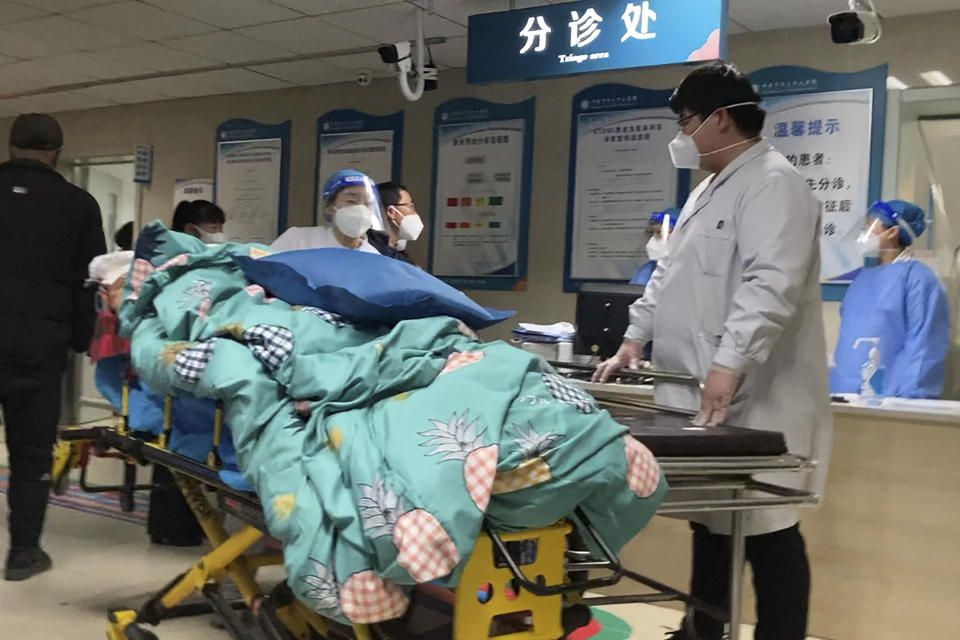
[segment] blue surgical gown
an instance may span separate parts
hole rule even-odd
[[[652,259],[638,269],[629,283],[632,284],[638,284],[646,286],[655,271],[658,262]]]
[[[949,343],[949,309],[944,289],[931,269],[918,261],[908,260],[863,269],[849,287],[841,304],[841,326],[834,359],[835,364],[830,373],[830,392],[835,393],[859,393],[861,384],[861,368],[867,359],[871,344],[862,342],[857,350],[853,344],[860,338],[879,338],[880,363],[885,367],[883,396],[909,398],[938,398],[942,392],[945,373],[944,362]]]

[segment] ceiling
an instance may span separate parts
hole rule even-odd
[[[466,66],[466,18],[473,13],[507,10],[511,0],[0,0],[0,117],[26,111],[60,111],[197,96],[314,85],[350,81],[361,68],[379,75],[390,75],[371,46],[412,37],[416,4],[433,10],[424,20],[426,35],[448,39],[431,50],[440,69]],[[821,24],[828,14],[845,8],[845,0],[730,0],[730,29],[732,33]],[[880,12],[890,16],[960,8],[960,0],[875,0]],[[517,8],[548,4],[547,0],[515,0]]]

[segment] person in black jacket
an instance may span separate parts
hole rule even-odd
[[[412,197],[405,186],[392,182],[385,182],[377,185],[383,213],[388,228],[385,232],[372,229],[367,232],[367,240],[380,254],[416,265],[405,251],[408,241],[416,241],[425,226],[416,210]]]
[[[44,114],[23,114],[14,121],[10,132],[9,161],[0,165],[0,230],[4,245],[0,255],[0,290],[4,304],[0,305],[0,404],[3,410],[10,469],[8,498],[10,543],[5,572],[6,580],[23,580],[52,567],[50,557],[39,547],[49,490],[52,448],[56,438],[61,402],[61,382],[68,363],[68,350],[85,353],[90,343],[95,322],[94,290],[84,287],[91,258],[106,252],[99,205],[90,194],[68,183],[55,169],[62,145],[62,132],[56,119]]]

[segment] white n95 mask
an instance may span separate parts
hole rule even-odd
[[[856,247],[860,255],[865,258],[875,258],[879,257],[880,251],[879,237],[873,233],[871,229],[867,229],[860,234],[856,241]]]
[[[225,233],[221,232],[210,233],[201,229],[199,230],[200,236],[200,240],[206,244],[211,245],[222,244],[227,242]]]
[[[398,236],[401,240],[410,241],[416,241],[424,229],[424,224],[418,214],[412,214],[403,217],[398,227]]]
[[[701,123],[693,133],[689,135],[679,131],[673,140],[668,143],[668,149],[674,166],[678,169],[688,169],[695,170],[700,168],[700,158],[711,155],[760,139],[757,137],[745,140],[705,153],[700,153],[693,138],[719,109],[730,109],[743,106],[757,105],[757,102],[749,101],[729,105],[717,108],[705,119]]]
[[[370,207],[362,205],[349,205],[335,211],[334,221],[335,225],[345,236],[352,238],[358,238],[362,236],[371,228],[374,214]]]
[[[692,136],[683,133],[681,130],[668,144],[668,149],[672,162],[677,169],[688,169],[695,170],[700,168],[700,156],[699,151]]]
[[[646,245],[646,251],[647,255],[650,260],[658,261],[668,256],[668,250],[666,241],[661,236],[653,236],[648,241]]]

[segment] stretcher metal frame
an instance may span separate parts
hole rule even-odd
[[[817,503],[816,495],[753,480],[752,474],[774,471],[807,471],[813,464],[796,455],[772,456],[664,458],[657,459],[675,497],[661,505],[658,514],[729,511],[733,520],[730,612],[699,602],[681,591],[627,569],[579,509],[574,515],[591,548],[600,550],[599,559],[587,551],[566,550],[565,540],[572,527],[564,521],[546,529],[504,534],[485,526],[460,580],[468,587],[455,590],[453,616],[453,638],[469,640],[488,637],[482,623],[510,612],[530,611],[533,622],[529,629],[500,637],[504,640],[554,640],[566,636],[564,602],[575,607],[677,601],[730,624],[729,638],[738,640],[744,549],[742,517],[745,510]],[[158,464],[170,469],[213,549],[144,604],[139,610],[113,609],[108,614],[107,640],[156,640],[157,636],[142,626],[174,617],[214,612],[222,618],[227,631],[237,640],[306,640],[316,637],[337,637],[370,640],[377,638],[376,625],[353,625],[352,629],[318,615],[294,597],[285,582],[266,595],[257,584],[254,573],[258,567],[282,565],[282,555],[246,553],[267,531],[257,496],[230,487],[219,478],[220,459],[217,452],[223,425],[221,406],[216,412],[211,450],[203,463],[169,451],[171,399],[166,402],[164,431],[153,441],[129,429],[124,392],[124,409],[115,426],[63,430],[54,463],[54,483],[78,461],[75,451],[78,444],[92,445],[97,451],[117,451],[128,465]],[[504,579],[515,581],[517,595],[509,600],[499,593],[491,602],[481,603],[469,584],[504,584]],[[615,585],[625,577],[651,591],[623,596],[583,596],[586,591]],[[528,567],[514,555],[509,543],[536,540],[538,558]],[[731,490],[732,498],[683,500],[683,495],[704,490]],[[228,602],[221,594],[218,584],[228,577],[240,591],[241,602]],[[647,403],[616,399],[602,402],[641,410],[672,411]],[[248,524],[230,536],[223,525],[223,513],[230,513]],[[572,582],[568,576],[575,572],[603,572],[603,576]],[[254,634],[237,610],[250,611],[260,627]],[[202,595],[207,606],[181,604],[193,592]],[[125,472],[125,485],[131,495],[136,476]],[[217,494],[217,508],[209,502],[204,490]]]
[[[784,487],[756,480],[752,475],[775,472],[811,473],[819,465],[816,459],[789,453],[777,456],[657,457],[671,491],[656,513],[660,515],[670,515],[728,511],[731,516],[730,590],[727,614],[722,620],[728,623],[727,639],[739,640],[741,627],[746,538],[743,523],[745,511],[786,507],[813,507],[820,503],[820,496],[813,492]],[[615,375],[619,386],[638,386],[658,382],[688,385],[703,389],[703,382],[691,375],[646,369],[642,370],[622,370]],[[606,393],[593,388],[591,392],[602,406],[632,409],[692,417],[697,412],[677,408],[660,406],[654,402],[628,397],[616,392]],[[589,380],[597,367],[586,364],[550,361],[559,372],[572,380]],[[619,604],[633,601],[628,597],[600,598],[593,604]],[[729,497],[701,498],[704,492],[729,492]],[[690,499],[683,499],[684,494],[696,496]],[[693,618],[688,615],[685,622]]]

